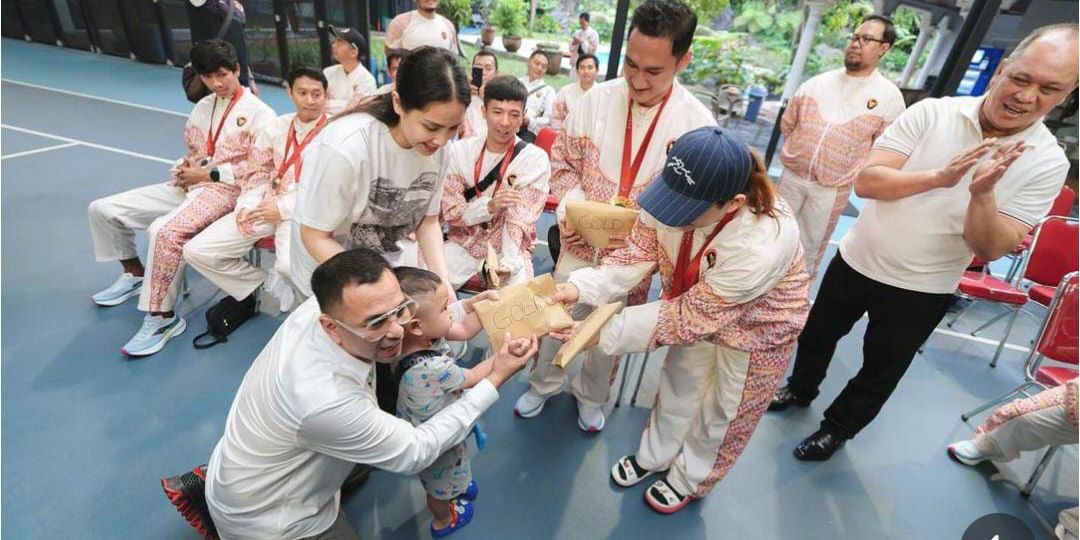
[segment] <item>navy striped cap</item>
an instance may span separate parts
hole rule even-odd
[[[687,226],[712,206],[733,199],[737,194],[746,194],[753,163],[750,150],[738,137],[725,133],[720,127],[713,126],[699,128],[686,133],[677,140],[671,149],[663,170],[637,199],[639,206],[663,224],[672,227]]]

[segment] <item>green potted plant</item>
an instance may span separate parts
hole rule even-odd
[[[525,15],[527,8],[522,0],[499,0],[496,4],[492,14],[491,21],[502,33],[502,42],[505,49],[514,54],[520,49],[522,40],[522,30],[526,22]]]
[[[537,49],[545,53],[548,58],[547,74],[552,75],[557,75],[560,73],[562,57],[562,53],[560,51],[559,44],[549,42],[537,43]]]

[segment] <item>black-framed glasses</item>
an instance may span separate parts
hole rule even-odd
[[[414,300],[406,296],[406,300],[391,310],[367,322],[362,329],[356,329],[337,319],[331,318],[334,322],[354,335],[367,341],[375,342],[385,337],[391,323],[403,325],[413,320],[416,309],[418,305]]]
[[[872,42],[883,43],[883,44],[887,42],[884,40],[875,38],[871,36],[856,34],[852,34],[848,36],[848,41],[853,42],[857,42],[861,45],[867,45]]]

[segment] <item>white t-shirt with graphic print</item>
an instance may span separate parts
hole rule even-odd
[[[304,154],[304,164],[294,216],[291,270],[293,281],[305,295],[311,296],[310,278],[317,264],[301,241],[299,225],[331,233],[345,248],[366,247],[381,252],[393,265],[402,254],[398,242],[414,231],[425,216],[438,215],[440,211],[445,150],[441,149],[431,156],[423,156],[414,150],[400,147],[394,140],[385,124],[365,113],[356,113],[331,121]]]

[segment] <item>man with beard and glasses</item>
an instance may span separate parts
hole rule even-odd
[[[789,384],[776,392],[769,410],[808,405],[816,396],[838,342],[866,312],[869,319],[864,339],[862,367],[825,412],[821,428],[794,448],[795,458],[805,461],[825,461],[873,420],[899,383],[918,350],[943,317],[963,273],[974,256],[989,262],[1013,250],[1048,211],[1065,180],[1070,164],[1042,119],[1078,88],[1077,24],[1043,26],[1024,39],[998,68],[985,96],[924,99],[899,116],[874,144],[855,180],[855,193],[868,201],[825,273],[802,334]]]
[[[859,165],[869,152],[874,141],[905,108],[904,100],[898,88],[877,70],[878,63],[891,48],[897,36],[891,20],[875,15],[868,16],[849,38],[844,67],[815,76],[799,87],[781,121],[781,129],[786,138],[781,154],[784,171],[780,180],[780,195],[788,202],[798,221],[808,272],[813,277],[840,215],[846,206]]]

